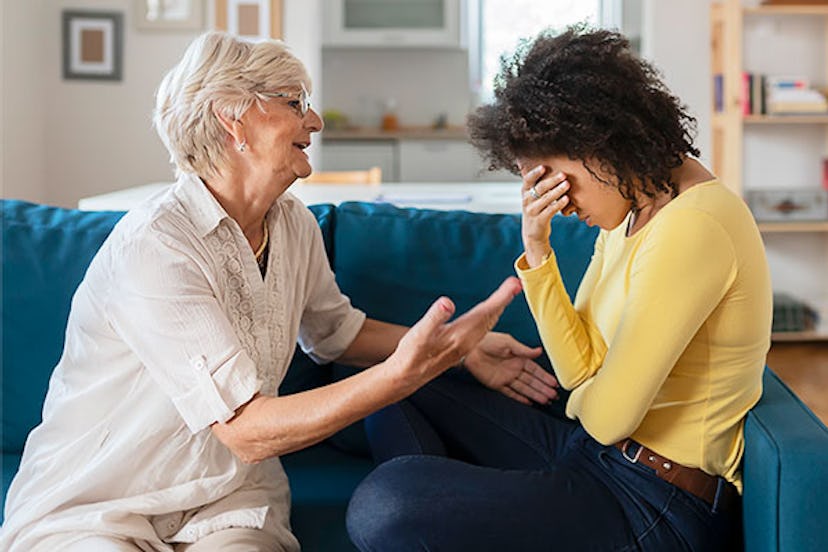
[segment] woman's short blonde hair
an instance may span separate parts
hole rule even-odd
[[[226,141],[227,132],[214,114],[214,110],[233,120],[240,118],[258,98],[256,93],[271,92],[285,88],[305,86],[310,91],[310,81],[304,65],[289,50],[283,42],[276,40],[247,42],[226,33],[213,31],[202,34],[191,43],[180,62],[166,74],[157,91],[153,122],[156,130],[168,150],[177,175],[192,173],[202,177],[217,175],[227,162]]]

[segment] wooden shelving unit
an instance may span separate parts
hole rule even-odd
[[[756,160],[745,158],[745,132],[763,131],[784,133],[790,129],[786,125],[805,128],[809,126],[823,127],[824,155],[828,159],[828,115],[744,115],[742,87],[742,75],[744,71],[758,72],[758,67],[745,67],[744,58],[746,18],[759,18],[771,21],[789,17],[822,18],[822,36],[814,36],[812,43],[824,49],[822,55],[825,66],[823,75],[810,75],[813,81],[828,85],[828,5],[813,5],[809,4],[744,6],[740,0],[721,0],[712,4],[710,17],[712,49],[711,67],[713,75],[722,75],[721,110],[713,110],[712,121],[713,139],[712,146],[713,170],[725,184],[741,195],[745,195],[745,190],[755,188],[745,181],[745,167]],[[790,222],[760,223],[759,228],[768,241],[771,237],[777,246],[782,239],[794,246],[808,235],[815,235],[824,242],[820,269],[813,275],[815,286],[821,286],[820,297],[802,297],[805,301],[813,302],[820,312],[821,324],[815,331],[774,333],[772,337],[773,341],[828,341],[828,221],[812,222]],[[763,47],[774,48],[769,42]],[[814,163],[822,162],[815,158]]]
[[[801,222],[783,222],[775,223],[767,222],[758,224],[760,231],[764,233],[792,233],[796,232],[801,233],[828,232],[828,222],[809,222],[803,221]]]

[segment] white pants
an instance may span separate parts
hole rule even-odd
[[[177,552],[282,552],[282,548],[275,542],[273,536],[260,529],[238,528],[230,528],[212,533],[193,543],[183,543],[172,545],[165,550]],[[145,542],[130,541],[107,535],[83,535],[64,533],[49,536],[38,544],[36,551],[53,552],[59,550],[63,552],[158,552],[157,548]]]

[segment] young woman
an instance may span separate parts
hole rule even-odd
[[[489,157],[493,168],[509,168],[522,175],[524,253],[515,265],[557,378],[570,392],[564,420],[486,392],[473,383],[442,376],[402,403],[372,416],[372,446],[380,458],[397,457],[379,466],[356,491],[349,508],[349,531],[361,550],[735,550],[741,535],[739,492],[744,417],[761,395],[761,375],[769,344],[772,308],[769,274],[760,235],[746,205],[700,163],[690,135],[694,121],[660,80],[655,69],[632,53],[627,40],[615,32],[574,27],[558,35],[543,33],[502,64],[493,104],[480,107],[468,122],[473,142]],[[572,215],[601,228],[590,264],[572,304],[563,286],[549,238],[558,214]]]

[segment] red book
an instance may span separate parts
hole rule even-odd
[[[746,116],[751,114],[752,110],[751,99],[751,75],[747,72],[743,72],[742,75],[741,92],[740,96],[741,102],[741,113]]]
[[[825,190],[828,190],[828,158],[823,159],[822,171],[822,185]]]

